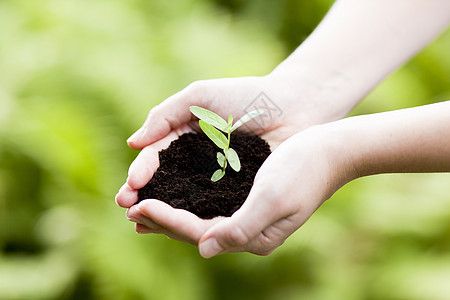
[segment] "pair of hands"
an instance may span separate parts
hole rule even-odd
[[[450,130],[448,121],[450,102],[409,110],[332,122],[342,118],[374,87],[386,76],[427,44],[449,25],[450,2],[440,0],[418,1],[372,1],[338,0],[321,23],[301,46],[268,76],[212,80],[196,82],[152,109],[144,125],[127,142],[133,149],[143,149],[130,167],[127,181],[116,196],[117,205],[128,208],[127,217],[136,223],[136,231],[140,233],[162,233],[171,238],[198,245],[202,256],[210,257],[220,253],[244,251],[262,255],[270,253],[307,220],[315,210],[341,186],[356,177],[384,172],[433,172],[450,170]],[[257,173],[252,190],[242,207],[231,218],[200,219],[186,211],[174,209],[159,200],[150,199],[133,206],[137,199],[137,191],[149,181],[158,166],[158,151],[165,148],[180,135],[197,128],[197,122],[189,110],[190,105],[202,106],[226,118],[230,114],[237,118],[243,115],[244,109],[262,90],[284,111],[282,116],[268,121],[261,127],[252,122],[246,124],[248,129],[267,140],[273,152]]]
[[[275,75],[270,75],[263,77],[251,77],[220,79],[196,82],[153,108],[143,126],[127,141],[130,147],[142,150],[130,167],[127,181],[116,196],[116,202],[119,206],[127,208],[127,219],[136,223],[136,233],[157,233],[164,234],[170,238],[198,245],[201,256],[210,257],[221,253],[245,251],[260,255],[270,254],[279,246],[311,216],[313,212],[343,184],[348,175],[343,173],[339,160],[334,159],[332,154],[336,152],[331,142],[334,138],[326,136],[325,126],[312,126],[331,120],[336,114],[328,114],[320,110],[326,105],[318,99],[322,95],[316,91],[317,87],[304,83],[300,92]],[[189,106],[196,105],[209,109],[224,117],[231,115],[238,117],[244,114],[244,109],[263,90],[282,110],[282,115],[271,119],[267,118],[262,126],[252,120],[243,130],[251,131],[259,135],[269,143],[273,152],[258,171],[251,192],[242,207],[231,217],[219,217],[209,220],[204,220],[184,210],[176,209],[156,199],[145,200],[136,205],[137,191],[149,181],[159,165],[158,152],[166,147],[182,134],[197,129],[197,119],[189,112]],[[308,99],[308,95],[315,95],[315,99]]]
[[[130,167],[128,180],[116,196],[117,205],[128,208],[127,217],[135,223],[137,233],[161,233],[171,238],[197,245],[202,256],[211,257],[220,253],[245,251],[261,255],[270,254],[307,220],[319,206],[344,184],[358,177],[381,173],[430,172],[450,172],[450,101],[419,107],[377,114],[361,116],[325,123],[327,118],[339,116],[326,99],[335,103],[346,104],[327,96],[326,89],[320,89],[314,93],[315,97],[295,99],[301,93],[281,84],[275,76],[213,80],[197,83],[171,97],[151,111],[143,127],[129,141],[130,146],[136,149],[143,149]],[[273,151],[256,174],[250,194],[241,208],[230,217],[204,220],[184,210],[175,209],[156,199],[145,200],[136,205],[138,189],[142,188],[151,178],[158,166],[158,152],[181,134],[195,129],[197,122],[188,109],[192,105],[198,105],[214,111],[223,117],[231,114],[238,115],[260,91],[266,91],[283,111],[283,116],[270,120],[260,127],[250,121],[248,129],[255,132],[268,141]],[[305,82],[301,87],[309,87]]]

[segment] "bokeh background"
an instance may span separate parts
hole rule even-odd
[[[125,217],[125,211],[115,205],[113,197],[126,178],[128,166],[138,152],[126,148],[125,139],[141,125],[150,108],[195,80],[222,77],[267,74],[308,36],[333,3],[329,0],[285,0],[281,1],[241,0],[39,0],[0,0],[0,299],[284,299],[450,299],[450,177],[446,174],[386,175],[360,179],[345,186],[275,253],[267,257],[240,254],[224,255],[208,260],[201,258],[195,247],[154,235],[137,235]],[[363,114],[414,106],[450,99],[450,34],[448,30],[411,61],[393,74],[365,99],[352,114]]]

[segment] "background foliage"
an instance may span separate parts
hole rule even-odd
[[[248,254],[225,255],[208,260],[201,259],[196,248],[160,236],[136,235],[131,224],[124,217],[125,212],[114,204],[114,195],[125,179],[128,166],[137,153],[126,147],[125,140],[143,121],[148,110],[168,96],[195,80],[218,77],[267,74],[314,29],[333,2],[328,0],[241,1],[207,0],[78,0],[0,0],[0,299],[363,299],[447,299],[450,292],[450,200],[448,190],[449,174],[428,174],[379,176],[357,180],[342,189],[275,253],[267,257],[258,257]],[[409,63],[389,77],[352,114],[372,113],[450,99],[450,35],[448,31]]]

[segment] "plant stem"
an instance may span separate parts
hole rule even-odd
[[[226,164],[227,160],[225,156],[223,167],[222,169],[224,173],[225,172]]]
[[[224,150],[224,155],[225,157],[223,167],[223,172],[225,172],[227,159],[226,156],[225,152]],[[229,130],[228,132],[228,138],[227,149],[229,149],[230,143],[230,134],[231,134]]]

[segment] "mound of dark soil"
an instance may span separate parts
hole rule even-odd
[[[208,219],[218,216],[231,216],[243,203],[249,194],[256,173],[264,161],[271,152],[268,144],[264,140],[257,136],[233,133],[231,137],[231,147],[238,153],[241,163],[241,170],[236,172],[228,166],[224,177],[215,183],[210,180],[211,176],[219,167],[216,156],[220,149],[202,133],[187,133],[171,143],[169,147],[159,153],[160,166],[146,186],[138,191],[138,202],[149,198],[161,200],[176,208],[184,209],[193,213],[201,218]]]

